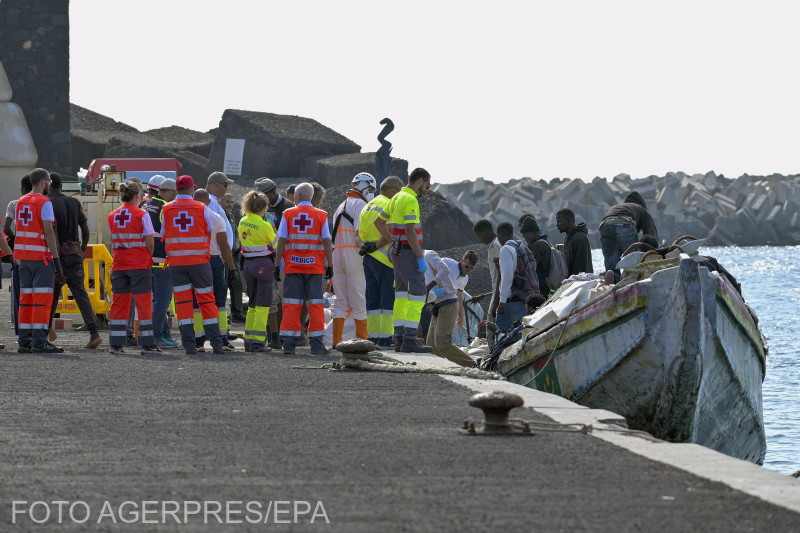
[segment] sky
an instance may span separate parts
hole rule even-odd
[[[371,1],[175,0],[71,0],[70,5],[71,102],[144,130],[173,125],[204,131],[214,128],[227,108],[311,117],[359,144],[365,152],[379,149],[380,120],[388,116],[395,124],[392,155],[429,170],[437,182],[448,183],[481,177],[497,182],[523,177],[592,179],[626,173],[636,178],[676,171],[701,174],[711,170],[733,178],[743,174],[798,174],[800,123],[797,22],[800,18],[800,4],[790,1],[583,1],[405,1],[392,3]]]

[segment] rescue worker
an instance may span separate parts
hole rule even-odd
[[[125,353],[124,347],[127,342],[127,328],[130,312],[132,294],[139,323],[138,342],[143,355],[161,353],[154,341],[152,315],[152,282],[151,273],[152,255],[154,248],[154,229],[148,212],[138,207],[143,194],[142,189],[136,182],[119,184],[119,193],[122,204],[108,215],[107,219],[111,237],[113,259],[111,277],[113,299],[109,312],[109,335],[110,353],[120,355]]]
[[[394,273],[393,265],[389,256],[389,243],[378,249],[375,244],[382,238],[374,222],[380,214],[384,214],[391,198],[402,189],[403,183],[398,176],[389,176],[380,184],[380,194],[368,202],[362,209],[358,227],[359,238],[364,242],[358,254],[364,256],[363,263],[366,287],[365,291],[368,337],[380,347],[392,347],[396,344],[393,339]]]
[[[19,310],[19,267],[16,261],[12,260],[11,264],[12,280],[12,314],[14,325],[15,335],[19,334],[18,326]],[[14,242],[16,227],[12,228],[12,224],[15,224],[16,208],[19,199],[15,199],[8,204],[3,227],[3,231],[9,240],[9,244]],[[21,180],[21,196],[32,192],[32,185],[30,179],[30,175],[25,175]]]
[[[296,187],[295,194],[299,202],[297,206],[286,211],[277,233],[277,237],[275,277],[280,277],[280,264],[283,259],[285,273],[283,301],[283,317],[281,323],[281,338],[283,342],[284,354],[293,354],[296,346],[302,335],[301,312],[304,303],[307,303],[309,319],[308,334],[312,355],[322,355],[330,353],[323,344],[324,326],[323,275],[326,280],[333,277],[331,236],[329,231],[326,212],[313,207],[310,201],[314,194],[314,187],[305,181]]]
[[[191,176],[185,175],[176,179],[177,195],[175,200],[166,204],[162,209],[162,233],[167,255],[167,265],[174,292],[176,310],[183,348],[187,354],[197,354],[193,324],[192,301],[195,296],[203,318],[204,331],[212,346],[214,354],[223,354],[223,340],[220,332],[218,311],[213,290],[213,279],[210,262],[210,235],[213,222],[210,207],[191,199],[196,184]],[[219,234],[219,239],[224,238],[224,234]]]
[[[161,239],[162,221],[162,209],[166,204],[174,199],[177,193],[175,180],[171,178],[166,178],[160,181],[158,193],[152,196],[142,207],[149,215],[153,230],[154,246],[152,256],[152,310],[153,332],[156,346],[160,348],[176,348],[178,345],[172,337],[171,330],[167,318],[167,312],[172,300],[173,290],[168,271],[165,265],[166,257],[165,245]]]
[[[463,298],[463,291],[469,280],[469,274],[474,270],[478,260],[477,252],[468,250],[459,262],[449,257],[441,258],[434,250],[426,250],[424,256],[428,267],[425,273],[426,289],[431,292],[427,301],[432,302],[431,319],[427,337],[427,344],[433,347],[433,354],[465,367],[474,367],[474,362],[471,357],[458,347],[452,344],[453,327],[463,328],[465,317]]]
[[[418,198],[430,189],[431,176],[425,169],[417,168],[411,172],[407,185],[391,199],[383,214],[379,214],[375,224],[382,237],[376,244],[377,249],[391,242],[390,256],[394,265],[395,281],[394,323],[396,347],[394,351],[423,353],[432,352],[432,347],[417,343],[418,330],[422,309],[425,303],[426,293],[424,274],[427,267],[422,246],[423,239]]]
[[[30,177],[33,191],[21,197],[16,205],[15,218],[16,235],[14,249],[15,259],[19,266],[20,290],[18,353],[63,353],[63,349],[52,344],[47,340],[51,305],[53,300],[55,279],[65,280],[59,257],[57,241],[53,226],[55,219],[51,202],[44,194],[51,177],[46,169],[38,168],[32,171]]]
[[[273,181],[263,176],[254,182],[257,190],[267,195],[269,206],[265,218],[270,217],[275,228],[279,228],[283,214],[286,210],[295,206],[292,200],[284,197],[278,194],[276,185]],[[279,337],[279,320],[281,312],[281,306],[283,290],[283,282],[273,278],[273,288],[268,325],[270,338],[269,347],[278,349],[282,348]],[[291,197],[294,198],[294,185],[292,189]]]
[[[220,315],[220,330],[223,340],[223,350],[228,351],[235,351],[235,347],[230,342],[227,337],[227,321],[222,318],[227,316],[225,312],[225,304],[227,300],[227,272],[235,270],[231,251],[227,243],[226,225],[228,223],[227,217],[223,217],[212,210],[212,223],[209,249],[211,260],[215,299]],[[198,306],[194,311],[194,326],[197,351],[203,352],[206,339],[204,332],[202,314]],[[195,189],[193,199],[200,202],[209,207],[211,201],[209,193],[204,189]],[[224,286],[224,293],[222,306],[220,309],[220,300],[218,292],[220,286]],[[227,269],[213,268],[217,262],[223,263]]]
[[[369,335],[367,325],[367,313],[365,295],[366,284],[363,260],[359,252],[362,243],[358,236],[358,227],[362,211],[367,202],[373,199],[376,188],[375,178],[370,173],[359,173],[352,180],[351,189],[347,191],[345,200],[340,204],[334,214],[332,241],[334,246],[333,259],[333,286],[335,297],[331,305],[333,323],[332,344],[334,348],[342,339],[345,321],[348,316],[352,316],[356,329],[356,338],[367,339]]]
[[[264,220],[269,203],[265,195],[255,191],[248,191],[242,201],[242,217],[238,226],[238,233],[241,244],[241,252],[244,259],[243,271],[249,300],[245,323],[245,333],[243,338],[246,352],[270,352],[271,348],[267,346],[267,328],[272,297],[274,270],[274,251],[272,247],[276,236],[272,224]]]

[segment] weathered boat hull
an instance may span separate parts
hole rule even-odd
[[[765,347],[754,318],[738,294],[725,279],[684,256],[679,265],[655,272],[647,279],[623,286],[599,296],[541,330],[533,329],[518,343],[504,351],[497,364],[497,370],[513,382],[560,395],[589,407],[606,409],[625,416],[630,428],[645,430],[659,438],[675,442],[694,442],[751,462],[762,463],[766,452],[761,387],[765,370]]]

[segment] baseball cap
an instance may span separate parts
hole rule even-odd
[[[196,187],[195,183],[192,177],[188,175],[184,175],[177,178],[176,183],[176,188],[181,188]]]
[[[271,179],[264,177],[255,180],[255,186],[258,191],[263,193],[267,193],[275,189],[276,185]]]
[[[209,175],[207,181],[207,185],[210,185],[212,183],[227,183],[225,184],[235,183],[234,181],[229,179],[223,172],[216,171]]]
[[[154,175],[149,179],[148,183],[148,187],[152,189],[158,190],[163,182],[166,178],[164,176],[160,175]]]
[[[161,183],[159,187],[159,189],[170,190],[175,190],[177,189],[176,182],[174,179],[170,178],[165,178]]]

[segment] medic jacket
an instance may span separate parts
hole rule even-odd
[[[111,240],[113,255],[112,271],[145,269],[151,266],[152,260],[144,239],[144,225],[142,221],[142,216],[148,216],[144,210],[124,202],[120,207],[110,213],[107,218],[111,234]]]
[[[17,230],[15,239],[14,254],[15,258],[21,260],[41,260],[46,261],[53,257],[45,240],[43,231],[42,208],[50,200],[41,194],[29,193],[20,198],[16,207],[15,222]]]
[[[166,204],[162,209],[162,217],[163,221],[161,231],[167,255],[167,264],[172,265],[188,265],[201,264],[210,262],[210,239],[211,233],[205,218],[206,205],[198,201],[186,198],[179,198]]]
[[[307,205],[301,205],[287,210],[282,214],[288,236],[286,240],[284,258],[284,271],[288,274],[294,273],[315,274],[325,274],[325,252],[322,242],[323,226],[327,225],[327,212]]]

